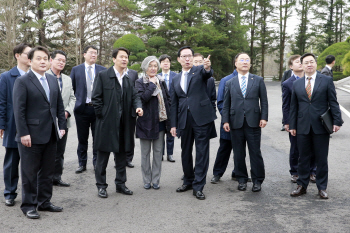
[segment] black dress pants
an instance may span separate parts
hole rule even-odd
[[[65,129],[66,132],[64,136],[60,139],[59,139],[57,143],[57,147],[55,161],[55,167],[53,180],[56,181],[62,180],[61,179],[61,177],[63,172],[64,156],[66,145],[68,134],[68,128]]]
[[[228,140],[220,138],[219,142],[220,142],[219,148],[218,149],[216,158],[213,169],[213,175],[216,176],[222,177],[226,170],[230,157],[232,149],[232,145],[231,140]],[[233,169],[231,176],[235,176],[235,173]]]
[[[14,199],[18,196],[16,192],[19,178],[19,167],[20,157],[19,153],[18,148],[6,148],[6,151],[4,159],[3,170],[5,188],[4,193],[5,199]]]

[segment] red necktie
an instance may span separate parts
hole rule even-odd
[[[306,88],[306,90],[309,100],[311,100],[311,81],[312,77],[307,77],[308,81]]]

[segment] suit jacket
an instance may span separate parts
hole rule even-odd
[[[283,100],[282,104],[283,118],[283,124],[289,124],[289,116],[291,99],[293,84],[296,80],[295,76],[293,76],[282,83],[282,94]]]
[[[137,71],[129,69],[127,73],[128,76],[133,86],[135,87],[135,84],[138,79],[139,79]],[[136,119],[137,115],[135,110],[133,113],[132,111],[132,116],[134,119],[133,118],[134,122],[134,125],[136,125]],[[135,90],[136,92],[138,91],[136,90]]]
[[[0,76],[0,129],[4,129],[3,146],[7,148],[17,148],[18,146],[15,140],[16,131],[16,127],[14,115],[13,110],[13,103],[12,99],[13,93],[13,87],[16,79],[21,76],[18,70],[17,65],[10,70],[10,71],[2,73]]]
[[[170,75],[169,80],[169,90],[168,90],[170,94],[170,92],[171,86],[173,78],[178,74],[172,71],[170,71],[169,77]],[[162,72],[157,75],[161,75],[162,77],[163,73]]]
[[[188,109],[190,110],[194,120],[198,126],[202,126],[211,122],[216,119],[216,115],[210,100],[206,91],[207,89],[207,81],[213,74],[212,68],[209,73],[205,70],[203,65],[199,66],[194,66],[191,68],[187,78],[187,93],[184,92],[181,87],[180,84],[182,73],[182,71],[173,78],[170,90],[171,96],[171,127],[175,127],[181,130],[185,128],[187,116]]]
[[[62,130],[66,129],[66,120],[65,120],[63,103],[58,83],[55,77],[49,74],[46,74],[48,84],[50,91],[50,102],[48,99],[42,85],[36,76],[31,70],[28,73],[16,79],[13,91],[13,101],[15,121],[17,128],[16,141],[21,143],[21,137],[23,136],[30,135],[32,144],[46,144],[50,140],[53,128],[54,128],[57,141],[59,139],[57,127]]]
[[[62,73],[61,72],[62,82],[62,87],[61,94],[63,101],[64,108],[69,114],[69,115],[67,119],[67,127],[70,128],[71,126],[71,114],[73,114],[74,107],[75,105],[76,99],[72,85],[72,79],[68,76]],[[46,73],[50,74],[54,76],[55,76],[50,68]]]
[[[315,134],[327,134],[327,132],[324,128],[320,119],[320,115],[324,113],[330,108],[333,119],[333,125],[342,126],[342,121],[340,109],[337,100],[335,88],[332,78],[319,73],[317,73],[312,94],[311,100],[310,101],[307,95],[305,85],[305,77],[302,78],[295,81],[293,85],[293,90],[291,99],[290,114],[290,124],[289,128],[297,130],[297,134],[308,134],[311,126]]]
[[[268,102],[266,88],[263,78],[259,76],[253,74],[249,74],[248,79],[249,77],[245,98],[243,97],[238,78],[238,75],[226,82],[224,100],[222,114],[222,123],[230,123],[230,127],[233,129],[238,129],[242,127],[244,122],[244,117],[246,118],[247,124],[251,127],[259,127],[260,120],[264,120],[268,121]]]
[[[217,99],[216,92],[215,79],[212,77],[207,80],[207,94],[210,100],[215,111],[216,113],[216,101]]]
[[[332,70],[325,66],[321,71],[321,74],[323,74],[327,76],[329,76],[333,78],[333,74]]]
[[[74,112],[83,113],[85,106],[87,95],[87,90],[85,70],[85,63],[80,64],[80,65],[73,67],[70,76],[72,80],[72,82],[74,93],[76,98],[75,109],[74,107]],[[95,79],[99,72],[106,69],[106,68],[100,65],[95,64]]]
[[[126,74],[123,79],[122,89],[112,66],[109,69],[101,71],[96,77],[92,94],[92,100],[96,115],[95,133],[94,148],[101,151],[108,152],[119,152],[119,141],[120,137],[124,137],[125,147],[126,152],[133,150],[134,146],[134,129],[132,112],[136,112],[136,108],[142,108],[142,104],[135,90],[133,81]],[[123,118],[124,135],[119,135],[121,119]]]
[[[282,77],[281,82],[281,86],[282,88],[282,83],[291,77],[292,73],[292,72],[291,68],[290,70],[285,71]]]

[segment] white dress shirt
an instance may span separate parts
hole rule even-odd
[[[311,94],[313,91],[314,86],[317,73],[316,71],[313,75],[309,76],[307,76],[305,73],[305,88],[307,87],[308,81],[307,77],[309,77],[313,78],[310,80],[311,86]]]
[[[45,81],[47,85],[49,88],[50,89],[49,85],[48,84],[48,83],[47,79],[44,72],[44,75],[41,75],[33,70],[32,71],[36,76],[38,79],[40,83],[41,84],[42,84],[41,77],[44,77],[45,79]]]
[[[92,84],[91,88],[91,92],[93,88],[93,84],[95,77],[95,64],[92,64],[91,67],[92,67],[91,69],[92,77],[89,77],[88,73],[86,72],[88,72],[88,68],[90,65],[89,66],[86,62],[84,63],[85,67],[85,71],[86,81],[88,80],[86,79],[91,79],[91,84]],[[86,99],[86,103],[90,103],[91,101],[91,100],[88,96]]]
[[[22,70],[17,66],[17,68],[21,76],[25,74],[26,74],[26,72]]]
[[[124,71],[123,74],[121,74],[117,71],[115,67],[113,65],[113,68],[116,74],[118,80],[121,87],[124,87],[122,85],[123,81],[123,77],[127,74],[128,70]]]
[[[238,74],[238,78],[240,86],[241,87],[242,80],[242,76],[244,76],[246,79],[246,87],[248,87],[248,84],[249,72],[247,73],[244,75],[243,75],[239,73]]]
[[[180,80],[180,85],[184,92],[185,92],[185,72],[187,72],[187,79],[190,73],[191,69],[187,71],[182,71],[181,82]]]
[[[326,66],[329,70],[333,70],[331,69],[333,68],[327,65]]]

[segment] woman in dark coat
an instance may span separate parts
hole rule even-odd
[[[141,166],[144,185],[144,189],[151,189],[151,183],[154,189],[160,189],[159,185],[161,173],[162,157],[162,153],[165,133],[170,132],[170,98],[169,93],[163,78],[157,75],[160,65],[158,59],[154,56],[150,56],[145,58],[141,65],[141,67],[145,74],[143,78],[138,79],[135,84],[135,87],[142,102],[142,108],[144,113],[142,117],[138,117],[136,127],[136,138],[140,138],[141,152]],[[153,149],[153,157],[152,168],[150,162],[150,158],[151,146]]]

